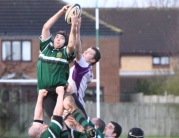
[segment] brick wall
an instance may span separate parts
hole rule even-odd
[[[99,41],[99,45],[102,56],[101,60],[100,61],[100,86],[103,87],[104,92],[104,96],[103,98],[104,102],[119,102],[120,97],[119,84],[120,84],[119,79],[119,38],[117,37],[100,37]],[[32,68],[32,72],[27,72],[29,73],[25,74],[31,77],[36,78],[36,65],[38,60],[39,50],[39,39],[37,38],[32,38],[32,63],[27,62],[26,64],[24,61],[23,65],[30,65],[34,68]],[[96,46],[96,42],[95,37],[83,37],[82,40],[83,48],[84,46],[83,50],[87,49],[87,48],[92,46]],[[96,66],[93,67],[94,75],[95,75]],[[89,85],[90,86],[94,86],[96,85],[94,82]],[[2,61],[0,64],[2,65]],[[0,41],[1,43],[1,39]]]
[[[119,78],[119,38],[114,38],[100,37],[99,42],[99,46],[102,56],[101,60],[100,61],[100,86],[104,88],[104,102],[119,102],[120,98],[119,83],[120,85]],[[89,38],[89,37],[87,38],[82,38],[82,42],[84,49],[88,48],[89,47],[97,45],[94,37]],[[95,86],[95,83],[93,83],[88,86]],[[93,69],[95,75],[95,70],[96,68],[94,65]]]

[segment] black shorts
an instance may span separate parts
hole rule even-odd
[[[56,89],[58,86],[57,87],[53,87],[47,88],[46,89],[48,92],[46,97],[44,98],[43,103],[43,107],[45,112],[50,119],[53,115],[53,111],[55,107],[58,95],[56,93]],[[64,89],[66,89],[66,86],[64,86]]]
[[[51,118],[53,114],[53,110],[54,110],[56,103],[58,94],[57,96],[56,91],[56,87],[53,87],[46,89],[48,91],[47,95],[44,99],[43,102],[43,106],[44,110],[49,118]]]
[[[53,111],[55,107],[58,95],[56,93],[56,87],[52,87],[50,88],[45,89],[48,91],[47,96],[44,98],[43,103],[43,107],[45,112],[50,119],[53,115]],[[87,118],[87,116],[86,112],[84,108],[78,99],[76,95],[76,93],[71,94],[72,98],[73,97],[78,108],[82,111],[86,118]],[[68,94],[63,96],[65,97],[70,94],[66,93]]]

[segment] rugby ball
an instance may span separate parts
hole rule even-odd
[[[66,20],[67,24],[71,24],[71,17],[74,13],[75,12],[79,12],[79,17],[81,17],[82,10],[80,5],[78,4],[72,4],[67,10],[65,16],[65,22]]]

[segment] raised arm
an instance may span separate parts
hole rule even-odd
[[[76,44],[75,51],[76,49],[76,59],[78,62],[81,58],[82,54],[82,50],[81,39],[80,35],[81,21],[81,16],[78,20],[78,24],[77,28],[76,39],[77,39]]]
[[[65,14],[70,5],[66,5],[54,15],[43,25],[42,32],[42,40],[46,40],[50,35],[50,29],[59,18],[64,14]]]
[[[53,112],[53,115],[60,116],[64,115],[63,114],[64,107],[63,104],[63,99],[64,95],[63,97],[64,93],[64,87],[62,86],[60,86],[56,88],[56,92],[58,96],[57,99],[56,105]]]
[[[36,104],[34,114],[34,120],[43,120],[43,100],[46,95],[47,95],[47,91],[44,89],[40,90],[39,91],[39,92]]]
[[[68,53],[71,54],[73,53],[76,43],[76,30],[77,32],[76,28],[78,24],[78,19],[79,13],[75,12],[74,13],[71,18],[71,28],[69,36],[68,49]]]

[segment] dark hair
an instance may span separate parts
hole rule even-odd
[[[90,64],[92,65],[96,64],[100,59],[101,58],[101,54],[98,48],[94,47],[91,47],[95,52],[94,58],[96,61]]]
[[[118,138],[121,134],[122,130],[122,128],[118,123],[111,121],[111,122],[115,127],[113,133],[116,133],[116,136],[114,137]]]
[[[126,138],[143,138],[144,137],[144,133],[142,129],[140,128],[134,127],[130,129],[128,133],[128,137]]]
[[[63,46],[67,46],[68,44],[69,36],[67,32],[65,31],[58,31],[56,34],[56,35],[59,34],[63,35],[65,39],[65,42]]]
[[[97,122],[96,122],[99,130],[102,132],[104,131],[106,125],[104,121],[102,119],[98,118]]]

